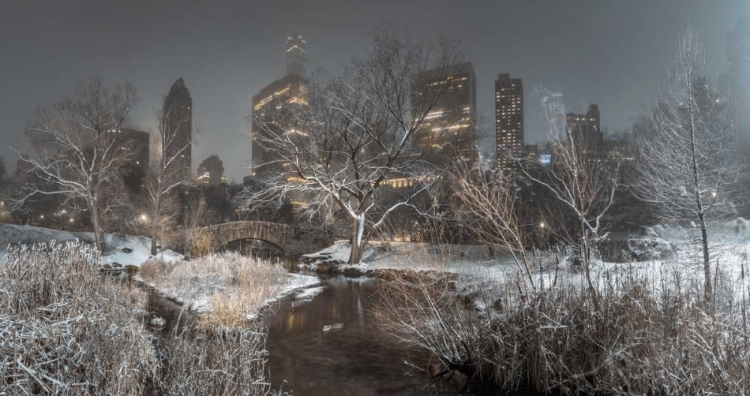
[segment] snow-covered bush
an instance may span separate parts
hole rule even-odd
[[[98,262],[98,254],[94,247],[75,242],[69,242],[64,245],[51,243],[11,248],[0,264],[0,332],[0,394],[67,394],[71,395],[128,394],[144,394],[147,385],[157,374],[159,361],[151,343],[151,336],[136,317],[134,301],[141,300],[139,291],[125,289],[106,279],[94,267]]]
[[[494,383],[499,392],[531,391],[558,394],[645,394],[672,395],[703,394],[747,394],[750,377],[750,348],[747,343],[750,333],[746,327],[745,305],[728,292],[717,295],[716,313],[706,309],[699,280],[687,281],[675,270],[673,288],[657,294],[658,283],[628,275],[608,278],[596,302],[583,281],[575,287],[549,288],[538,292],[522,291],[516,282],[495,286],[498,290],[483,290],[484,296],[503,296],[486,304],[488,308],[478,315],[468,314],[462,297],[448,291],[447,282],[415,274],[407,280],[386,283],[375,310],[380,326],[411,346],[427,350],[437,358],[436,366],[428,370],[437,378],[459,378],[467,385],[474,383]],[[720,272],[717,288],[727,290],[732,279]]]
[[[220,339],[205,333],[201,342],[180,336],[161,339],[143,327],[149,316],[144,310],[147,299],[146,292],[124,286],[104,275],[96,268],[99,258],[95,247],[77,242],[69,242],[63,245],[52,243],[11,248],[0,262],[0,395],[48,394],[69,395],[264,395],[269,393],[270,386],[265,377],[265,333],[258,327],[235,331]]]
[[[152,283],[160,291],[176,299],[188,303],[193,310],[204,313],[201,317],[201,323],[209,327],[232,327],[247,325],[247,316],[255,313],[271,298],[279,294],[288,284],[290,279],[286,270],[280,265],[274,265],[270,261],[257,259],[235,253],[210,254],[210,255],[174,264],[167,264],[152,260],[142,266],[140,274],[147,282]]]

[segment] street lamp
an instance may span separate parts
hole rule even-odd
[[[546,225],[543,221],[542,222],[541,221],[539,225],[540,227],[540,228],[544,229]]]
[[[140,221],[145,223],[146,222],[148,221],[148,216],[145,214],[141,214],[140,217]]]

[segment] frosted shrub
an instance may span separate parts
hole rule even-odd
[[[12,248],[0,262],[0,395],[46,394],[67,395],[268,395],[270,387],[265,378],[265,333],[258,327],[227,333],[220,339],[204,333],[200,342],[184,335],[161,339],[144,328],[144,308],[147,298],[145,291],[125,287],[103,275],[95,268],[100,258],[94,248],[74,241],[63,245],[52,243]]]
[[[670,395],[705,394],[748,394],[750,381],[750,333],[746,326],[746,302],[734,300],[731,293],[721,293],[715,314],[707,310],[699,284],[692,284],[674,273],[675,287],[658,294],[652,292],[658,286],[642,279],[611,279],[602,287],[597,309],[594,300],[583,284],[575,287],[542,290],[535,293],[512,293],[514,285],[497,285],[503,293],[501,299],[487,302],[488,309],[478,315],[467,312],[463,299],[450,292],[445,282],[417,275],[407,281],[393,281],[385,285],[377,311],[380,325],[408,344],[427,350],[437,357],[437,366],[430,369],[437,378],[461,378],[467,383],[492,383],[501,391],[527,390],[568,394],[647,394]],[[498,295],[495,290],[483,290],[482,295]],[[729,286],[719,282],[718,289],[723,290]],[[722,282],[731,280],[720,274]]]
[[[0,336],[0,394],[41,394],[45,393],[77,395],[122,394],[140,394],[145,392],[147,383],[156,375],[158,360],[151,344],[151,337],[134,314],[135,306],[131,302],[139,299],[138,291],[127,290],[102,277],[94,267],[98,261],[98,254],[94,248],[77,242],[70,242],[62,245],[52,243],[12,248],[0,263]]]
[[[270,299],[286,287],[289,281],[287,271],[280,265],[275,265],[267,260],[262,260],[234,253],[213,254],[176,264],[167,264],[156,261],[147,262],[141,269],[141,275],[147,282],[151,282],[161,291],[180,300],[190,301],[193,309],[202,312],[201,324],[211,327],[220,327],[243,326],[247,324],[247,316],[255,313]]]

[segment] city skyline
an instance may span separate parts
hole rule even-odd
[[[217,152],[225,162],[228,178],[239,182],[246,175],[249,146],[247,115],[253,94],[278,77],[284,61],[284,39],[298,31],[309,43],[311,70],[321,66],[332,68],[369,48],[369,33],[389,17],[396,27],[406,26],[419,39],[436,40],[442,31],[463,42],[465,60],[473,63],[477,73],[477,101],[481,152],[494,154],[494,80],[498,73],[506,72],[525,80],[526,143],[541,141],[547,136],[537,115],[536,87],[543,86],[563,94],[568,109],[582,109],[589,103],[597,103],[606,109],[601,128],[611,130],[622,129],[656,99],[659,84],[665,78],[670,53],[663,48],[673,48],[679,35],[689,26],[697,30],[704,43],[713,75],[727,71],[727,37],[741,15],[750,13],[750,5],[740,1],[726,1],[723,8],[697,1],[677,2],[641,2],[641,7],[573,1],[563,5],[538,2],[511,3],[502,5],[475,3],[460,7],[450,2],[415,2],[407,5],[336,2],[326,3],[341,12],[309,19],[315,7],[282,2],[274,5],[253,4],[218,7],[205,3],[179,9],[174,2],[128,10],[113,4],[75,1],[60,5],[12,1],[3,4],[0,19],[3,52],[16,54],[0,61],[3,76],[0,88],[0,144],[18,144],[22,139],[22,131],[35,106],[56,102],[91,73],[98,73],[108,82],[130,81],[139,91],[140,102],[134,110],[132,127],[141,130],[155,130],[154,108],[159,108],[169,83],[182,76],[195,100],[194,122],[205,132],[193,149],[196,159]],[[95,46],[87,39],[85,32],[93,26],[102,32]],[[16,162],[12,152],[5,148],[0,151],[9,165]],[[89,14],[100,16],[94,26],[87,24]],[[216,18],[203,18],[210,11],[216,12]],[[118,18],[117,24],[100,22]],[[179,18],[167,18],[179,10]],[[269,19],[279,22],[269,27]],[[575,27],[569,23],[578,17]]]

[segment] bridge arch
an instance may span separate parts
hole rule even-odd
[[[211,235],[216,248],[224,246],[234,241],[246,239],[259,240],[272,244],[281,249],[284,253],[288,253],[288,242],[295,238],[297,234],[297,228],[285,224],[259,221],[234,221],[200,228],[201,232]]]

